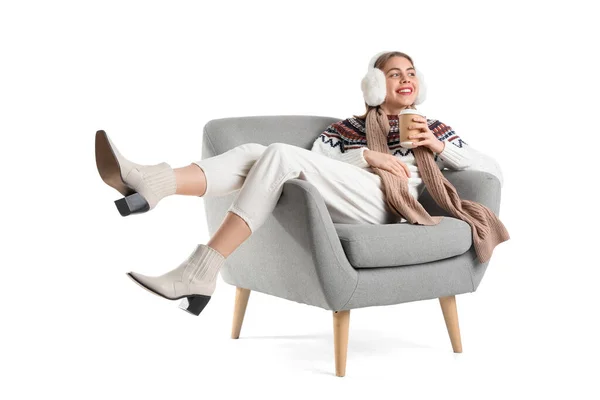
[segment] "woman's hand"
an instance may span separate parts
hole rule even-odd
[[[384,153],[376,151],[365,150],[364,155],[366,161],[373,167],[380,168],[386,170],[395,175],[406,178],[410,177],[410,171],[407,165],[399,160],[398,158],[388,153]]]
[[[441,153],[445,147],[445,143],[437,139],[437,138],[429,128],[427,122],[427,120],[423,117],[415,116],[413,119],[413,123],[409,125],[408,129],[417,129],[421,132],[414,132],[409,135],[409,140],[412,140],[413,144],[413,148],[420,146],[425,146],[435,153]]]

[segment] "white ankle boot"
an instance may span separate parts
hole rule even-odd
[[[199,315],[210,299],[215,290],[218,273],[226,258],[221,254],[207,245],[199,244],[190,256],[175,269],[159,276],[153,277],[131,272],[126,274],[140,285],[153,293],[170,300],[185,298],[180,305],[181,308],[195,315]]]
[[[97,168],[103,181],[120,192],[125,197],[114,202],[122,216],[138,213],[142,213],[153,209],[162,198],[176,193],[177,188],[174,170],[165,162],[154,165],[143,165],[132,162],[123,157],[103,129],[96,132],[96,133],[95,144],[95,152]]]

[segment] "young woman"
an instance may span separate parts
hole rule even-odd
[[[265,222],[277,203],[286,180],[296,178],[310,181],[321,193],[333,221],[337,223],[372,224],[387,224],[407,221],[389,208],[380,176],[373,168],[387,171],[407,181],[410,195],[417,199],[425,187],[419,173],[412,149],[405,149],[399,146],[398,119],[399,111],[424,102],[426,89],[423,76],[408,55],[400,52],[382,52],[373,57],[361,85],[367,112],[332,124],[316,138],[311,150],[283,143],[274,143],[268,146],[252,143],[241,145],[217,156],[193,162],[188,166],[173,169],[165,162],[154,165],[139,165],[124,158],[103,130],[96,133],[96,162],[102,179],[126,197],[115,202],[122,215],[145,212],[153,209],[162,198],[174,194],[198,196],[222,196],[239,189],[237,197],[230,207],[222,224],[207,244],[199,244],[178,267],[160,276],[147,276],[133,271],[127,274],[137,284],[155,294],[171,300],[184,299],[180,308],[197,315],[202,311],[215,291],[218,271],[231,253]],[[448,126],[437,120],[414,116],[412,126],[421,131],[412,137],[414,147],[424,146],[430,149],[439,168],[485,170],[495,175],[502,181],[500,169],[492,159],[472,149]],[[388,154],[367,148],[366,118],[374,112],[387,116],[389,123]]]

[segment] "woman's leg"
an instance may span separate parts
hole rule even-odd
[[[245,221],[235,214],[228,213],[219,229],[206,245],[200,244],[194,250],[177,268],[159,276],[148,276],[131,271],[127,275],[140,285],[153,293],[172,300],[185,297],[180,307],[193,314],[198,315],[206,305],[216,287],[217,275],[227,256],[250,236],[250,230]],[[190,166],[179,169],[176,173],[179,194],[203,196],[221,196],[241,188],[249,171],[267,147],[259,144],[250,143],[237,147],[217,156],[194,162]]]
[[[377,175],[357,167],[299,147],[283,143],[275,143],[264,149],[259,159],[234,179],[228,168],[220,169],[214,157],[197,162],[204,170],[206,177],[206,195],[226,194],[241,185],[241,190],[229,209],[224,221],[207,245],[199,245],[192,255],[176,269],[158,277],[149,277],[131,272],[130,276],[144,287],[164,297],[172,299],[188,296],[180,307],[197,315],[215,290],[216,277],[226,258],[230,254],[266,221],[277,204],[285,182],[289,179],[298,178],[309,181],[314,184],[322,195],[334,222],[353,223],[394,223],[399,219],[387,207],[380,179]]]
[[[266,146],[254,143],[248,143],[234,148],[219,155],[198,161],[193,162],[188,166],[174,169],[177,183],[177,189],[176,194],[202,197],[207,196],[222,196],[241,188],[249,171],[266,149]],[[228,212],[222,224],[206,245],[216,250],[225,257],[229,256],[235,249],[249,237],[251,233],[250,229],[244,220],[235,214]],[[210,192],[207,193],[207,184],[210,180]],[[210,178],[207,178],[205,171],[209,172]]]
[[[308,181],[315,185],[322,196],[334,222],[347,223],[364,223],[381,224],[398,222],[400,218],[391,212],[386,203],[381,180],[378,175],[350,164],[286,143],[275,143],[268,146],[246,177],[244,184],[237,197],[228,210],[238,215],[247,223],[251,233],[257,230],[271,214],[279,199],[285,182],[289,179],[298,178]]]
[[[193,163],[188,166],[174,169],[177,185],[176,194],[180,195],[203,196],[206,189],[206,178],[202,169]]]
[[[250,170],[268,147],[255,143],[248,143],[234,148],[217,156],[194,162],[187,167],[175,170],[178,182],[178,194],[201,196],[222,196],[241,189]],[[236,214],[228,212],[223,222],[207,244],[225,257],[227,257],[250,236],[251,231],[245,221]]]
[[[254,164],[260,157],[267,147],[256,143],[247,143],[231,149],[219,155],[198,161],[193,162],[187,166],[174,169],[177,185],[176,194],[195,196],[223,196],[241,188],[248,173]]]
[[[222,224],[209,241],[207,245],[216,250],[225,257],[227,257],[250,236],[251,232],[245,221],[235,214],[228,212]],[[198,196],[203,197],[206,192],[206,177],[203,170],[196,164],[192,163],[190,166],[174,169],[177,182],[177,190],[176,194],[183,195]]]
[[[251,232],[245,221],[235,214],[228,212],[223,222],[217,231],[208,242],[207,245],[216,250],[225,257],[227,257],[250,236]],[[175,169],[175,173],[177,182],[177,190],[176,194],[196,196],[204,196],[206,192],[206,177],[203,170],[196,164],[193,163],[186,167]]]
[[[245,221],[237,215],[231,212],[227,212],[226,217],[218,229],[208,242],[207,245],[216,250],[226,258],[251,235],[251,230]]]

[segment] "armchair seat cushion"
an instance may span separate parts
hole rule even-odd
[[[419,225],[413,225],[407,222],[402,223],[373,225],[369,224],[347,224],[335,223],[334,225],[347,258],[351,265],[355,268],[398,267],[431,262],[460,255],[468,251],[472,245],[472,232],[469,224],[463,221],[453,217],[444,216],[439,224],[431,226]]]

